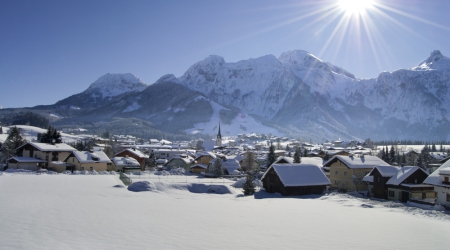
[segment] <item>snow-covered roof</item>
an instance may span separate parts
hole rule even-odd
[[[389,179],[386,184],[391,185],[399,185],[407,178],[412,174],[417,171],[422,171],[426,174],[427,174],[425,171],[417,166],[406,166],[399,168],[399,169],[396,174]]]
[[[177,160],[181,160],[182,161],[186,163],[184,164],[190,164],[194,162],[194,159],[193,158],[188,156],[187,157],[183,157],[178,156],[174,157],[167,162],[166,164],[168,164],[173,161]]]
[[[236,170],[240,168],[240,166],[238,161],[234,159],[229,159],[227,160],[222,162],[222,168],[227,170],[229,174]]]
[[[445,152],[430,152],[431,157],[432,157],[437,160],[442,160],[448,157],[447,153]]]
[[[110,160],[112,160],[116,166],[122,167],[126,166],[124,167],[140,166],[139,162],[135,159],[131,157],[114,157]]]
[[[367,175],[372,176],[376,168],[381,175],[381,176],[386,177],[391,177],[397,174],[397,173],[400,168],[401,167],[391,166],[377,166]]]
[[[331,166],[331,164],[338,160],[339,160],[345,164],[345,165],[351,169],[369,168],[373,168],[377,166],[390,166],[390,165],[379,158],[375,156],[365,155],[363,157],[357,156],[359,155],[353,156],[348,156],[334,155],[329,161],[324,164],[324,166]]]
[[[80,163],[100,162],[104,162],[108,163],[111,162],[107,155],[102,151],[100,150],[98,151],[91,152],[85,151],[76,151],[72,152],[73,154],[77,159]]]
[[[294,160],[292,157],[280,156],[279,156],[273,164],[277,164],[283,161],[288,162],[285,164],[291,164],[295,161]]]
[[[450,160],[443,164],[436,170],[425,179],[423,183],[437,186],[450,187],[450,185],[444,184],[442,182],[440,175],[440,174],[442,170],[444,174],[445,173],[448,171],[450,171]]]
[[[195,164],[189,167],[191,168],[191,169],[195,167],[199,167],[205,169],[207,169],[207,165],[205,164]]]
[[[120,152],[115,155],[117,155],[122,153],[123,152],[128,152],[135,155],[140,158],[149,158],[149,156],[145,154],[138,150],[134,149],[125,149]]]
[[[306,164],[315,165],[321,168],[322,168],[323,164],[323,159],[319,157],[302,157],[301,159],[301,163]]]
[[[63,143],[59,143],[53,144],[46,143],[28,142],[27,144],[20,146],[22,147],[28,144],[31,145],[39,150],[44,152],[47,151],[60,151],[58,152],[64,151],[68,151],[73,152],[71,151],[76,151],[76,149],[72,147],[67,144]]]
[[[204,156],[209,156],[213,158],[214,160],[216,157],[217,156],[213,153],[209,151],[205,152],[198,152],[197,155],[196,160],[201,157]]]
[[[306,186],[327,185],[331,185],[330,181],[325,175],[321,169],[317,166],[309,164],[299,163],[301,164],[273,164],[265,173],[262,178],[263,180],[272,167],[279,177],[284,186]]]
[[[39,159],[32,157],[20,157],[16,156],[11,158],[10,158],[6,161],[14,160],[20,163],[43,163],[47,162],[47,161]]]
[[[364,175],[363,181],[368,182],[373,182],[373,176],[370,176],[369,174],[365,176]]]

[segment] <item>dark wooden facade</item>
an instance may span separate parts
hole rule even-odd
[[[301,195],[318,194],[322,194],[326,189],[326,185],[306,186],[290,186],[286,187],[282,182],[275,170],[272,168],[270,168],[267,173],[262,180],[265,191],[270,193],[274,193],[278,192],[284,196],[296,196]]]
[[[388,199],[388,187],[386,183],[392,177],[383,177],[376,167],[372,171],[373,181],[372,185],[373,185],[372,193],[374,198],[384,199]]]

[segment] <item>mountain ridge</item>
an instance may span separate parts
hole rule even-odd
[[[304,50],[295,50],[282,53],[278,58],[271,55],[230,63],[220,56],[212,55],[190,66],[182,76],[176,77],[172,74],[164,75],[153,84],[148,85],[132,74],[107,74],[101,77],[81,93],[73,95],[45,108],[47,110],[58,109],[62,117],[57,123],[61,125],[78,120],[92,121],[96,118],[109,119],[116,117],[135,117],[153,122],[157,128],[175,133],[185,133],[195,131],[204,131],[215,132],[204,127],[213,119],[226,120],[230,124],[224,124],[224,132],[229,125],[230,133],[248,133],[276,128],[281,134],[323,140],[335,138],[358,139],[372,138],[383,139],[399,139],[450,140],[450,132],[446,128],[450,127],[450,59],[437,50],[431,52],[427,58],[416,66],[391,72],[381,72],[377,78],[359,79],[346,70],[324,61]]]

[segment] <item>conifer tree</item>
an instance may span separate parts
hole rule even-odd
[[[395,161],[395,150],[392,144],[390,151],[389,152],[389,163],[391,163]]]
[[[2,162],[4,162],[9,158],[17,155],[17,148],[21,146],[27,142],[23,139],[20,133],[20,129],[15,126],[10,129],[10,130],[7,138],[2,145],[1,149],[3,157]]]
[[[218,157],[219,158],[216,158],[213,165],[214,167],[214,172],[215,176],[219,177],[222,176],[223,172],[222,163],[222,159]]]
[[[276,161],[277,157],[275,153],[275,148],[271,142],[271,146],[269,148],[269,152],[267,158],[267,163],[266,168],[268,168]]]
[[[256,187],[256,186],[253,181],[254,176],[253,175],[251,172],[248,172],[246,178],[246,179],[243,185],[244,194],[247,195],[253,195],[255,193]]]
[[[3,134],[3,130],[1,126],[0,127],[0,134]]]
[[[297,163],[301,163],[301,155],[300,148],[298,147],[296,147],[294,155],[294,161],[292,162]]]

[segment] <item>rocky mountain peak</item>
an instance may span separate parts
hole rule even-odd
[[[148,85],[141,80],[141,79],[130,73],[120,74],[114,74],[108,73],[97,79],[94,83],[93,82],[90,86],[85,92],[89,92],[98,91],[102,93],[103,98],[106,97],[116,96],[124,93],[131,92],[139,92],[145,89]]]
[[[423,61],[417,66],[411,69],[418,70],[441,69],[449,69],[450,67],[450,58],[449,58],[445,56],[438,50],[433,50],[435,51],[432,51],[427,59]]]

